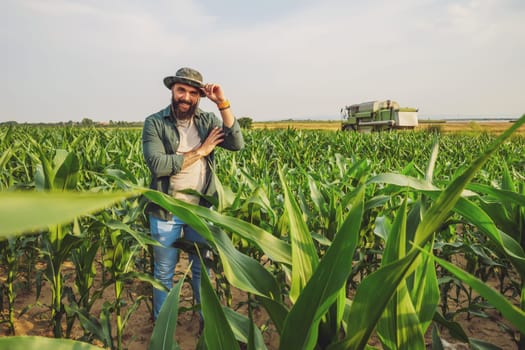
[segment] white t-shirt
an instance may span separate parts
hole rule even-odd
[[[207,167],[205,158],[201,158],[190,166],[176,174],[170,177],[170,195],[178,199],[194,204],[199,204],[199,197],[192,195],[179,192],[178,191],[186,189],[192,189],[201,192],[205,184]],[[196,149],[202,144],[192,117],[188,125],[177,124],[177,128],[179,132],[180,140],[177,154],[182,154]]]

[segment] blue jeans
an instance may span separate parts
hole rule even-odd
[[[150,229],[152,237],[165,246],[161,247],[157,246],[153,246],[154,269],[153,276],[171,291],[175,270],[178,259],[178,249],[173,247],[172,244],[181,237],[182,230],[184,233],[184,238],[193,242],[206,243],[205,239],[193,229],[175,216],[169,221],[162,220],[150,215]],[[201,265],[200,260],[197,254],[189,253],[189,259],[192,264],[191,269],[192,277],[191,282],[196,302],[200,305],[200,287]],[[157,319],[160,310],[167,296],[167,292],[153,288],[153,308],[154,318]]]

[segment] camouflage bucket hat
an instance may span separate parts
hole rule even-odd
[[[182,83],[199,89],[200,94],[203,98],[206,94],[201,90],[200,90],[203,86],[203,79],[201,74],[197,71],[191,68],[185,67],[179,69],[174,76],[170,76],[166,77],[163,81],[165,86],[170,90],[175,83]]]

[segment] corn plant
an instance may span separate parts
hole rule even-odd
[[[53,225],[49,227],[49,233],[42,236],[42,247],[40,251],[46,260],[46,268],[43,274],[46,279],[51,285],[52,296],[51,307],[51,315],[55,337],[62,337],[62,318],[65,313],[62,302],[63,294],[63,281],[62,268],[63,264],[70,256],[71,251],[79,246],[82,242],[80,236],[69,233],[70,227],[67,225]],[[44,151],[40,150],[40,163],[35,174],[36,190],[59,191],[75,189],[80,169],[78,159],[75,154],[62,150],[57,150],[56,154],[53,160],[48,159]]]
[[[95,283],[96,269],[96,255],[103,241],[97,239],[93,239],[85,235],[82,244],[76,249],[71,252],[71,260],[75,267],[75,279],[74,286],[76,289],[77,293],[70,287],[66,287],[65,291],[68,299],[68,304],[64,305],[66,313],[69,316],[66,334],[68,338],[75,319],[78,319],[85,330],[93,330],[92,325],[85,320],[93,321],[90,316],[91,309],[95,302],[101,298],[105,288],[103,287],[97,290],[93,291]],[[92,339],[92,331],[87,331],[85,337],[88,341]],[[105,343],[108,339],[100,339]]]
[[[8,327],[8,331],[12,334],[16,334],[15,323],[15,304],[16,298],[21,289],[25,292],[31,292],[33,271],[32,268],[35,261],[35,247],[38,237],[33,235],[28,236],[0,238],[0,264],[6,273],[5,281],[3,277],[0,286],[0,309],[2,313],[0,324],[7,323]],[[7,308],[7,314],[3,313]]]
[[[1,262],[7,270],[7,277],[5,283],[2,282],[0,299],[3,301],[4,295],[7,299],[7,303],[8,315],[7,320],[3,321],[8,323],[9,330],[11,334],[15,335],[14,318],[14,304],[16,296],[15,281],[18,270],[18,259],[16,245],[16,239],[12,238],[9,238],[3,241],[0,241],[0,256]],[[4,309],[2,301],[0,304],[0,310]],[[21,250],[17,251],[21,253]]]

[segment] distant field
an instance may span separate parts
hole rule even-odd
[[[336,130],[340,129],[341,125],[341,121],[275,121],[271,122],[253,122],[253,129],[284,129],[288,128],[303,129],[329,130]]]
[[[511,122],[507,120],[503,121],[441,121],[420,121],[420,125],[416,129],[421,130],[432,128],[438,129],[442,132],[479,132],[500,133],[510,127]],[[288,128],[301,129],[326,130],[340,130],[341,125],[341,121],[276,121],[272,122],[253,122],[253,129],[284,129]],[[520,134],[525,134],[525,126],[523,126],[516,132]]]

